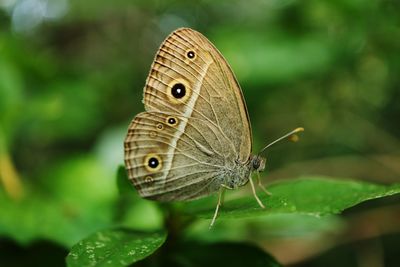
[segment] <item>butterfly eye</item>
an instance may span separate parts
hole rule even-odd
[[[176,117],[167,117],[167,118],[166,120],[169,125],[174,125],[178,123],[178,121]]]
[[[195,52],[191,50],[189,50],[186,54],[186,56],[190,59],[194,59],[196,56]]]
[[[185,86],[181,83],[177,83],[174,85],[173,86],[171,90],[171,94],[176,98],[179,99],[183,98],[186,94],[186,90]]]
[[[258,170],[258,168],[259,168],[261,163],[259,159],[257,158],[256,157],[253,161],[253,168],[254,170]]]
[[[151,172],[155,172],[161,169],[162,165],[162,163],[161,158],[157,155],[153,153],[150,153],[145,157],[144,164],[147,170]]]

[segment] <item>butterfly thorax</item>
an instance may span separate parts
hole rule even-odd
[[[255,171],[263,171],[265,167],[265,159],[257,155],[251,155],[248,161],[244,163],[236,161],[234,165],[224,170],[222,177],[224,177],[222,184],[228,188],[235,189],[244,185],[249,181],[251,173]]]

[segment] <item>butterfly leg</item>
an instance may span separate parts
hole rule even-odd
[[[235,188],[227,186],[228,185],[222,184],[221,183],[221,187],[227,189],[232,190],[236,189]]]
[[[230,190],[234,190],[235,188],[227,186],[228,185],[222,184],[221,183],[221,188],[224,188]],[[222,195],[221,205],[219,206],[222,206],[224,202],[225,192],[225,190],[223,190]]]
[[[228,186],[224,184],[221,184],[221,186],[219,194],[218,201],[214,215],[209,227],[209,229],[211,229],[218,215],[219,207],[223,205],[225,193],[225,189],[233,190],[234,188]]]
[[[262,183],[261,180],[260,174],[257,170],[257,175],[258,185],[267,195],[271,196],[273,194],[269,192]]]
[[[261,201],[258,197],[256,193],[255,187],[251,177],[249,179],[253,194],[256,200],[260,206],[261,208],[265,208],[265,207]]]
[[[227,187],[221,186],[219,193],[218,202],[215,210],[214,215],[210,224],[209,229],[211,229],[214,224],[218,214],[219,208],[222,204],[224,192],[226,188]]]

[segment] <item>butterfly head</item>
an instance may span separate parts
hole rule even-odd
[[[266,159],[258,155],[251,157],[251,167],[253,171],[261,172],[262,171],[265,169],[265,165]]]

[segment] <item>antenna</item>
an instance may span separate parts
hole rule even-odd
[[[294,142],[297,142],[299,138],[296,134],[296,133],[304,131],[304,129],[303,127],[299,127],[295,129],[281,137],[272,142],[266,146],[258,153],[259,155],[265,150],[275,144],[287,138]]]

